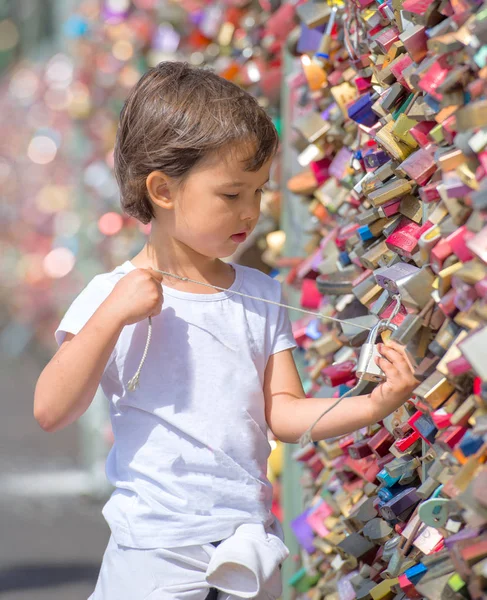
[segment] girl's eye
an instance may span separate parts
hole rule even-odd
[[[238,198],[239,196],[239,194],[232,195],[228,194],[224,194],[225,197],[231,200],[234,200]],[[261,188],[256,191],[257,194],[261,194],[265,191]]]

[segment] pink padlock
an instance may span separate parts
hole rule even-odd
[[[425,121],[421,121],[416,125],[409,130],[410,134],[421,147],[424,147],[432,143],[428,136],[429,132],[437,125],[436,122]]]
[[[303,308],[307,308],[317,310],[320,305],[322,300],[322,296],[319,292],[317,288],[316,283],[314,279],[304,279],[302,282],[302,288],[301,299],[300,303]]]
[[[391,66],[391,72],[397,80],[404,87],[410,92],[413,91],[406,80],[403,75],[404,70],[412,64],[413,64],[413,61],[409,54],[403,54],[400,59]]]
[[[439,273],[441,271],[444,261],[448,257],[452,254],[452,249],[448,241],[445,237],[444,239],[440,239],[438,243],[431,249],[430,254],[430,258],[431,268],[435,273]]]
[[[310,167],[314,174],[319,187],[329,179],[329,168],[332,161],[327,157],[326,157],[318,161],[313,161],[310,163]]]
[[[445,429],[451,426],[451,420],[452,414],[443,412],[440,408],[439,410],[435,411],[431,414],[433,421],[438,429]]]
[[[431,182],[419,189],[419,193],[420,197],[423,202],[428,203],[436,202],[441,199],[438,189],[438,182]]]
[[[450,374],[455,377],[467,372],[472,368],[471,364],[468,361],[463,355],[458,358],[448,362],[446,366]]]
[[[467,246],[467,242],[475,236],[475,233],[469,230],[466,225],[463,225],[450,234],[446,239],[450,246],[453,254],[455,254],[461,262],[466,262],[472,259],[473,255]]]
[[[458,311],[458,309],[455,303],[456,291],[453,287],[445,294],[441,298],[438,304],[439,309],[445,314],[445,316],[453,318]]]

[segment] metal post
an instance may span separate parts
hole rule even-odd
[[[281,136],[282,156],[282,179],[281,184],[282,200],[281,228],[286,234],[286,242],[284,254],[288,256],[305,256],[304,248],[309,236],[303,232],[303,224],[309,222],[309,214],[306,203],[302,202],[301,198],[288,191],[286,185],[288,179],[302,170],[297,161],[297,153],[291,145],[291,125],[296,110],[291,87],[288,82],[299,69],[295,58],[284,49],[283,62],[283,83],[281,93],[282,132]],[[299,562],[295,558],[299,553],[299,546],[290,527],[290,521],[303,512],[303,500],[300,485],[302,470],[300,463],[292,459],[292,453],[297,449],[297,445],[285,444],[282,483],[282,502],[284,515],[283,524],[286,544],[290,550],[291,556],[284,562],[282,571],[284,587],[282,600],[292,600],[295,596],[295,592],[287,583],[290,578],[300,567]],[[299,292],[287,285],[285,289],[288,303],[295,306],[299,306]],[[301,377],[304,378],[304,366],[301,351],[295,351],[295,358]],[[290,316],[292,321],[296,320],[301,317],[300,313],[290,311]]]

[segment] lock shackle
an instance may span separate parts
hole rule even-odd
[[[398,326],[393,323],[388,323],[386,319],[381,319],[370,331],[368,335],[367,342],[365,343],[376,343],[377,338],[379,334],[386,330],[395,331],[398,329]]]

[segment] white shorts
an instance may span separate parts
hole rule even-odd
[[[88,600],[205,600],[212,589],[206,580],[208,565],[215,548],[212,544],[207,544],[167,549],[142,549],[119,546],[111,536],[104,555],[95,590]],[[264,592],[252,597],[262,600],[273,600],[279,597],[282,588],[280,570],[273,577],[272,587],[276,590],[276,595]],[[237,596],[220,591],[217,596],[214,589],[211,597],[221,600],[231,600]]]

